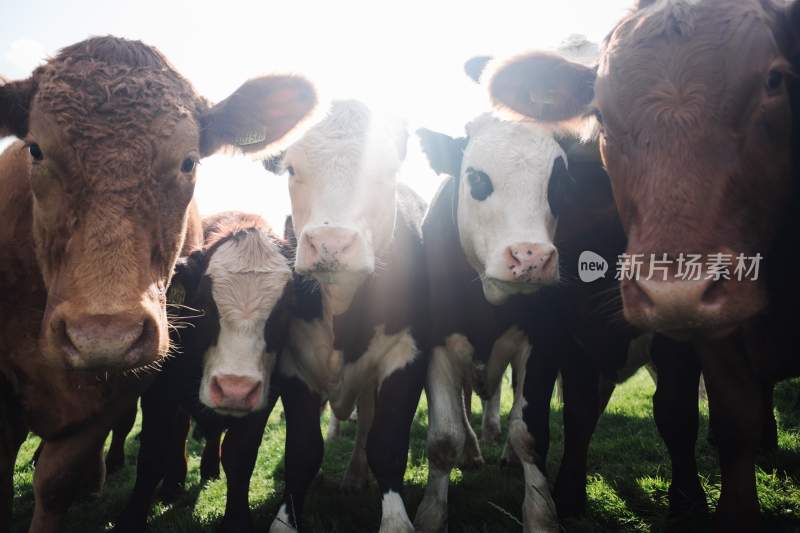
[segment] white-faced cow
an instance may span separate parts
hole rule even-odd
[[[613,390],[613,385],[628,373],[629,343],[637,333],[618,319],[613,291],[616,285],[612,274],[589,283],[578,280],[579,257],[583,251],[593,251],[612,265],[625,246],[625,238],[615,210],[608,177],[602,169],[596,145],[584,145],[552,128],[483,114],[467,127],[467,138],[456,139],[425,130],[419,133],[434,170],[450,176],[439,190],[422,226],[430,286],[431,356],[427,386],[431,424],[428,437],[429,479],[425,496],[414,523],[419,531],[441,531],[446,526],[449,471],[461,455],[474,454],[475,439],[466,418],[460,392],[463,383],[474,379],[479,392],[490,397],[510,359],[516,358],[518,382],[509,424],[509,442],[523,463],[525,478],[524,531],[558,531],[558,518],[582,512],[586,502],[585,483],[588,445],[597,420]],[[555,487],[555,503],[551,497],[545,467],[549,441],[549,404],[557,373],[563,374],[565,439],[564,456]],[[489,58],[477,58],[467,63],[468,71],[479,73]],[[523,347],[529,342],[532,350],[528,357]]]
[[[0,530],[8,526],[11,511],[13,466],[18,448],[30,428],[45,441],[34,475],[35,509],[31,526],[33,532],[58,531],[63,517],[79,489],[94,490],[103,482],[103,468],[100,456],[105,435],[122,413],[129,413],[147,380],[124,372],[153,363],[168,353],[166,290],[175,262],[181,252],[201,243],[197,214],[192,202],[197,161],[225,146],[256,153],[287,135],[316,105],[315,91],[307,81],[294,77],[264,77],[250,80],[217,106],[202,98],[156,49],[135,41],[101,36],[67,47],[24,80],[0,84],[0,135],[12,134],[20,139],[0,156],[0,290],[2,294],[0,336]]]
[[[295,531],[300,525],[305,495],[322,462],[323,444],[319,423],[320,407],[327,397],[337,417],[344,420],[358,403],[359,436],[347,478],[365,479],[368,465],[383,492],[380,532],[413,532],[401,495],[408,450],[410,429],[424,382],[427,357],[417,349],[425,322],[426,283],[421,236],[425,203],[396,178],[405,155],[407,136],[405,126],[382,118],[357,101],[334,102],[327,117],[287,150],[282,163],[288,173],[294,230],[297,237],[296,271],[319,280],[324,309],[317,322],[294,322],[290,337],[290,345],[279,364],[287,426],[286,455],[286,485],[283,503],[270,531]]]
[[[288,243],[278,237],[260,217],[232,211],[204,218],[204,243],[202,248],[179,260],[168,293],[169,303],[174,307],[176,315],[173,344],[179,356],[166,361],[155,381],[142,396],[143,421],[135,487],[127,508],[118,521],[115,532],[144,531],[152,496],[159,482],[165,480],[160,494],[178,489],[186,473],[185,446],[189,427],[187,414],[195,418],[207,434],[213,436],[228,428],[222,447],[222,461],[228,486],[226,512],[221,527],[222,531],[241,532],[252,530],[248,504],[248,488],[265,424],[277,397],[271,380],[278,356],[283,350],[295,301],[290,263],[293,253]],[[204,460],[213,461],[213,449],[204,453]]]
[[[694,445],[697,411],[694,397],[701,368],[706,381],[712,425],[719,445],[722,486],[716,517],[720,531],[758,531],[759,513],[753,460],[763,434],[769,432],[771,387],[779,379],[800,373],[795,320],[797,245],[800,96],[800,3],[763,0],[641,0],[634,11],[617,24],[605,42],[598,69],[590,69],[551,54],[534,53],[514,58],[499,66],[487,82],[496,103],[543,122],[596,120],[601,151],[613,183],[615,199],[627,237],[628,265],[637,257],[664,259],[668,267],[655,276],[648,263],[638,276],[625,277],[621,287],[626,319],[638,327],[694,341],[699,357],[656,360],[659,376],[655,408],[656,421],[670,451],[674,470],[669,502],[673,511],[705,509],[705,495],[697,479]],[[690,273],[680,265],[690,256],[699,256],[700,275]],[[759,256],[764,259],[757,277],[752,269]],[[737,274],[739,262],[747,271]]]

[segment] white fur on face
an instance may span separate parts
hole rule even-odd
[[[334,103],[327,117],[287,150],[284,160],[284,166],[293,170],[289,185],[294,228],[300,244],[304,238],[304,233],[315,228],[345,228],[356,232],[359,252],[337,267],[345,272],[374,272],[375,257],[391,240],[395,222],[396,176],[402,162],[399,139],[404,139],[405,129],[385,124],[363,104],[355,101],[340,101]],[[297,255],[298,269],[306,268],[305,250],[299,245]],[[330,274],[319,280],[323,282],[332,282]]]
[[[555,159],[560,156],[566,161],[566,156],[550,130],[535,124],[505,121],[488,113],[480,116],[468,125],[469,142],[464,152],[459,189],[458,225],[462,247],[470,264],[488,283],[484,282],[484,291],[489,286],[501,292],[515,290],[506,284],[492,283],[491,280],[500,279],[507,268],[505,253],[507,247],[519,243],[541,243],[552,244],[556,227],[556,221],[550,209],[547,194],[549,182]],[[467,174],[469,169],[481,171],[488,175],[492,183],[493,191],[484,201],[473,198]]]
[[[204,358],[204,369],[200,392],[200,401],[213,408],[210,398],[210,385],[213,377],[222,376],[244,377],[263,382],[262,395],[259,408],[266,402],[270,376],[276,360],[276,353],[266,353],[265,324],[291,278],[291,271],[285,258],[267,233],[260,231],[249,231],[243,237],[225,242],[214,252],[209,262],[207,273],[212,279],[212,296],[219,312],[219,334],[216,344],[209,347]]]

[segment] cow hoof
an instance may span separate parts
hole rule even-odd
[[[421,503],[417,511],[414,522],[415,531],[419,533],[441,533],[447,531],[447,507],[438,501],[430,502],[425,499]]]
[[[212,468],[202,469],[201,467],[201,483],[205,483],[211,480],[216,480],[220,478],[220,472],[219,465],[217,465],[216,468]]]
[[[668,493],[669,499],[669,520],[680,520],[686,518],[709,516],[709,509],[707,505],[706,496],[702,488],[698,483],[695,487],[688,489],[681,489],[671,486]]]
[[[163,484],[158,494],[158,499],[165,503],[174,503],[186,494],[186,492],[182,484]]]
[[[519,458],[513,450],[511,446],[507,443],[504,449],[500,459],[500,465],[503,467],[517,467],[521,465]]]
[[[297,529],[292,527],[286,522],[277,518],[272,522],[268,533],[297,533],[298,531]]]

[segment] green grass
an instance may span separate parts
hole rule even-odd
[[[642,371],[616,390],[606,413],[601,419],[589,453],[589,508],[585,517],[563,524],[568,532],[625,531],[661,531],[666,527],[667,495],[670,472],[668,457],[651,418],[651,399],[654,386],[648,374]],[[501,445],[484,449],[487,466],[478,472],[453,471],[450,493],[450,532],[483,532],[519,531],[523,485],[521,469],[498,467]],[[800,392],[800,380],[779,385],[776,396],[780,451],[760,459],[758,467],[758,488],[767,531],[800,532],[800,415],[795,408]],[[380,496],[374,485],[364,494],[347,494],[338,489],[338,481],[346,470],[355,433],[355,424],[345,423],[341,439],[327,444],[322,472],[310,490],[306,508],[307,532],[377,532],[380,515]],[[162,533],[212,531],[224,512],[225,486],[222,479],[200,486],[199,474],[200,443],[190,440],[190,466],[186,496],[171,506],[156,504],[151,514],[150,531]],[[282,490],[284,427],[280,405],[276,407],[264,436],[250,490],[250,500],[257,531],[266,531],[279,505]],[[106,530],[123,507],[134,482],[139,420],[127,442],[127,466],[108,480],[102,495],[74,504],[64,529],[68,533],[86,533]],[[425,447],[427,414],[424,396],[413,425],[405,497],[411,519],[422,497],[427,474]],[[24,532],[32,514],[32,469],[29,462],[39,440],[31,436],[23,446],[16,466],[13,532]],[[719,475],[714,450],[706,443],[707,407],[703,404],[698,453],[700,471],[711,507],[715,505],[719,494]],[[552,443],[548,469],[553,478],[560,460],[562,432],[560,407],[555,401],[551,423]],[[512,399],[506,382],[502,409],[505,424]],[[473,424],[479,433],[480,404],[475,398]],[[704,523],[679,528],[706,531],[710,524]],[[326,427],[328,416],[327,411],[321,423]]]

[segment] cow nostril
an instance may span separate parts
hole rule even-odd
[[[224,392],[216,376],[214,376],[211,381],[210,388],[210,397],[212,405],[220,405],[224,396]]]
[[[725,279],[718,279],[710,282],[703,292],[701,299],[701,303],[707,305],[712,305],[721,303],[725,295]]]
[[[505,251],[506,262],[508,266],[509,270],[513,270],[518,267],[523,263],[518,259],[517,254],[513,247],[508,247]]]

